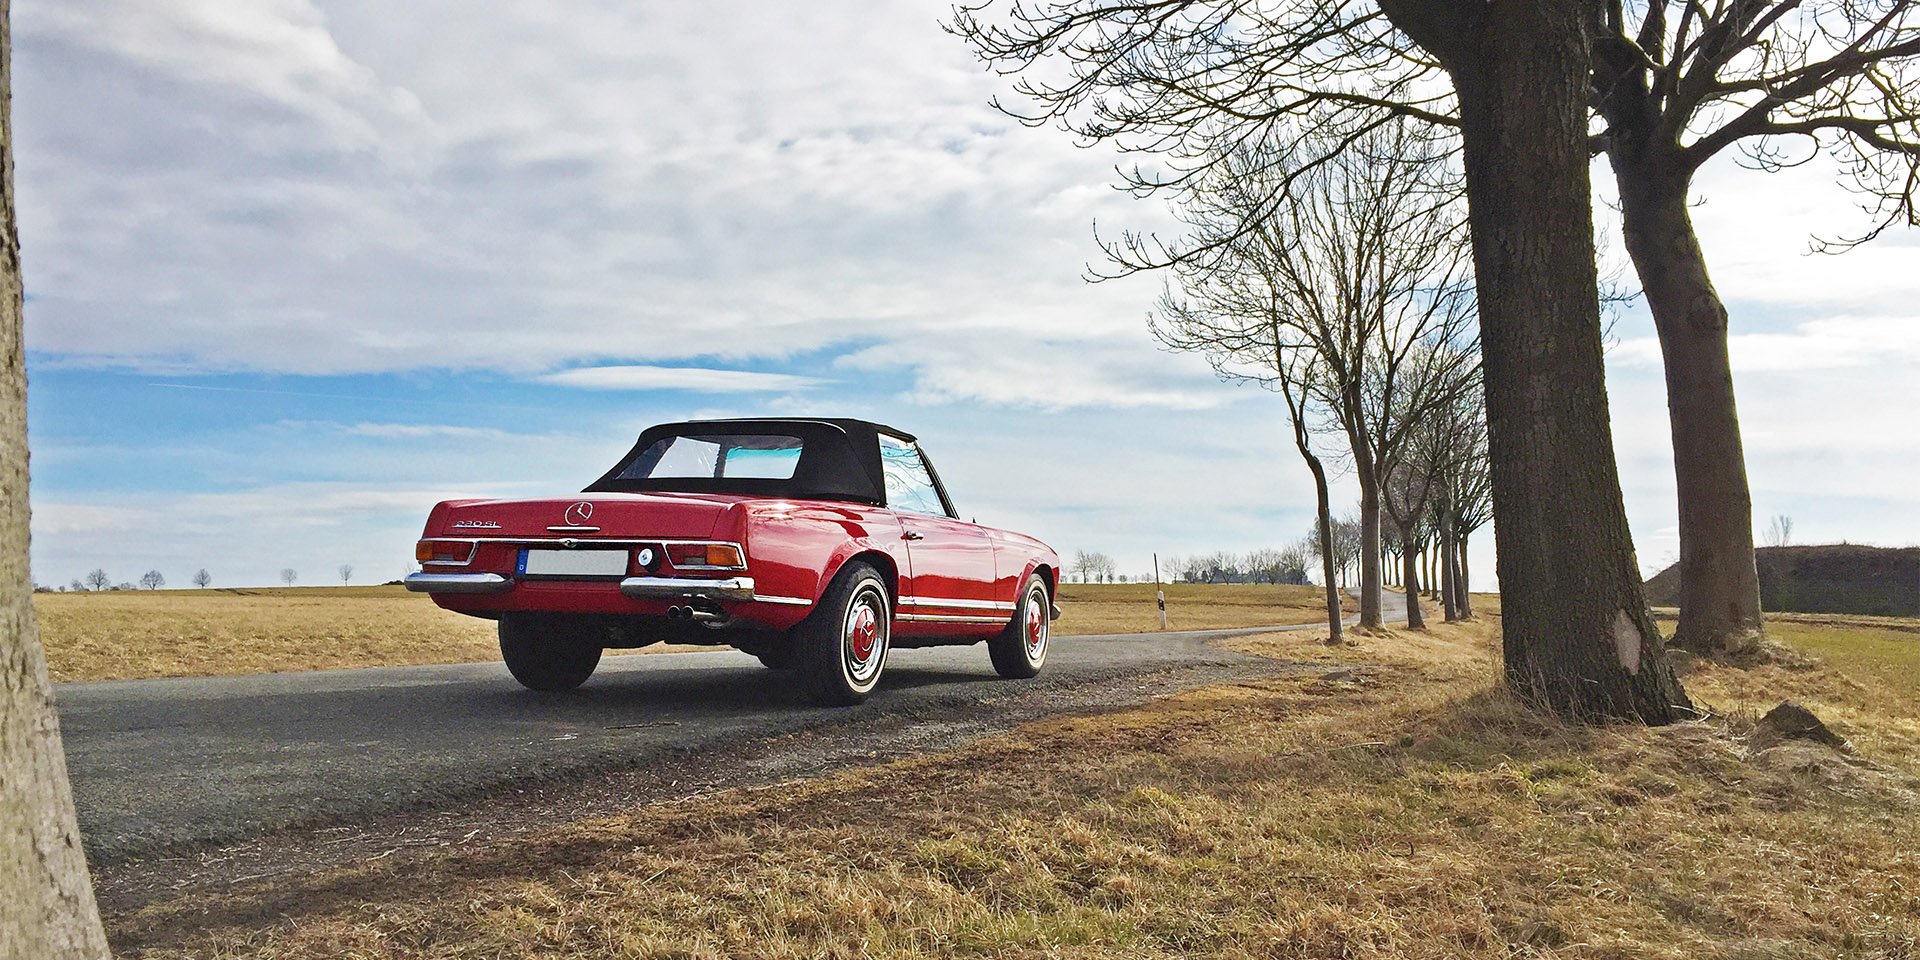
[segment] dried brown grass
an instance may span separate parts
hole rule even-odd
[[[180,590],[37,594],[34,601],[50,673],[56,682],[237,674],[488,661],[499,657],[494,623],[441,610],[429,598],[392,586],[327,588]],[[688,649],[654,646],[635,653]]]
[[[1324,592],[1312,586],[1253,584],[1169,584],[1162,587],[1167,597],[1169,630],[1193,630],[1286,625],[1323,622],[1326,615]],[[1059,601],[1064,614],[1055,627],[1059,635],[1155,632],[1159,627],[1154,584],[1067,584],[1061,585]],[[1343,609],[1350,613],[1358,609],[1351,596],[1342,595]]]

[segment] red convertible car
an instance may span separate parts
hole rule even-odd
[[[695,420],[645,430],[627,456],[580,495],[544,499],[444,501],[432,509],[415,554],[422,568],[404,581],[448,610],[497,620],[503,660],[517,681],[534,690],[571,690],[591,676],[604,650],[667,642],[733,645],[775,669],[791,670],[810,697],[824,704],[856,704],[876,687],[891,648],[986,643],[994,667],[1003,678],[1033,677],[1046,659],[1059,565],[1055,551],[1033,538],[960,520],[937,474],[912,435],[878,424],[846,419]]]

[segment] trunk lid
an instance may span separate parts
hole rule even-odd
[[[740,511],[733,509],[745,496],[717,494],[647,493],[593,493],[565,497],[453,501],[442,504],[429,525],[429,535],[440,537],[616,539],[703,539],[738,540]]]

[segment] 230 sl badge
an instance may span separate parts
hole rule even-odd
[[[489,520],[460,520],[453,523],[452,528],[471,529],[501,529],[500,523]]]

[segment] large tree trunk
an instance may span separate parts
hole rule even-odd
[[[1382,4],[1401,27],[1442,58],[1458,94],[1482,334],[1506,681],[1517,696],[1575,718],[1626,718],[1664,724],[1693,714],[1647,607],[1622,500],[1606,401],[1591,212],[1587,124],[1590,57],[1582,4],[1563,0],[1496,0],[1475,6],[1389,0]]]
[[[1763,628],[1753,540],[1751,503],[1728,351],[1728,315],[1714,288],[1686,206],[1688,176],[1667,163],[1632,152],[1629,144],[1610,156],[1621,194],[1625,242],[1654,318],[1664,361],[1678,501],[1680,614],[1674,642],[1699,653],[1745,652],[1757,647]]]
[[[1407,614],[1407,628],[1416,630],[1424,629],[1424,618],[1420,607],[1421,597],[1421,581],[1419,569],[1420,558],[1425,556],[1424,548],[1416,549],[1409,547],[1403,555],[1402,571],[1403,589]],[[1412,524],[1404,524],[1399,526],[1403,543],[1412,544]]]
[[[1469,538],[1470,534],[1463,532],[1456,528],[1456,538],[1455,553],[1457,596],[1456,601],[1460,618],[1470,620],[1473,616],[1470,585],[1467,562]]]
[[[1382,593],[1381,548],[1381,514],[1377,474],[1369,468],[1357,468],[1356,473],[1361,495],[1360,511],[1361,539],[1359,582],[1360,588],[1360,607],[1358,627],[1375,630],[1382,628],[1381,597]]]
[[[1452,550],[1453,526],[1446,512],[1446,508],[1443,503],[1440,508],[1436,549],[1441,568],[1440,580],[1443,620],[1450,623],[1459,620],[1457,601],[1457,582]]]
[[[14,196],[10,107],[10,37],[8,0],[0,0],[0,852],[0,958],[107,958],[108,950],[82,850],[48,675],[34,620],[29,567],[29,520],[26,427],[26,378],[22,338],[22,288]]]

